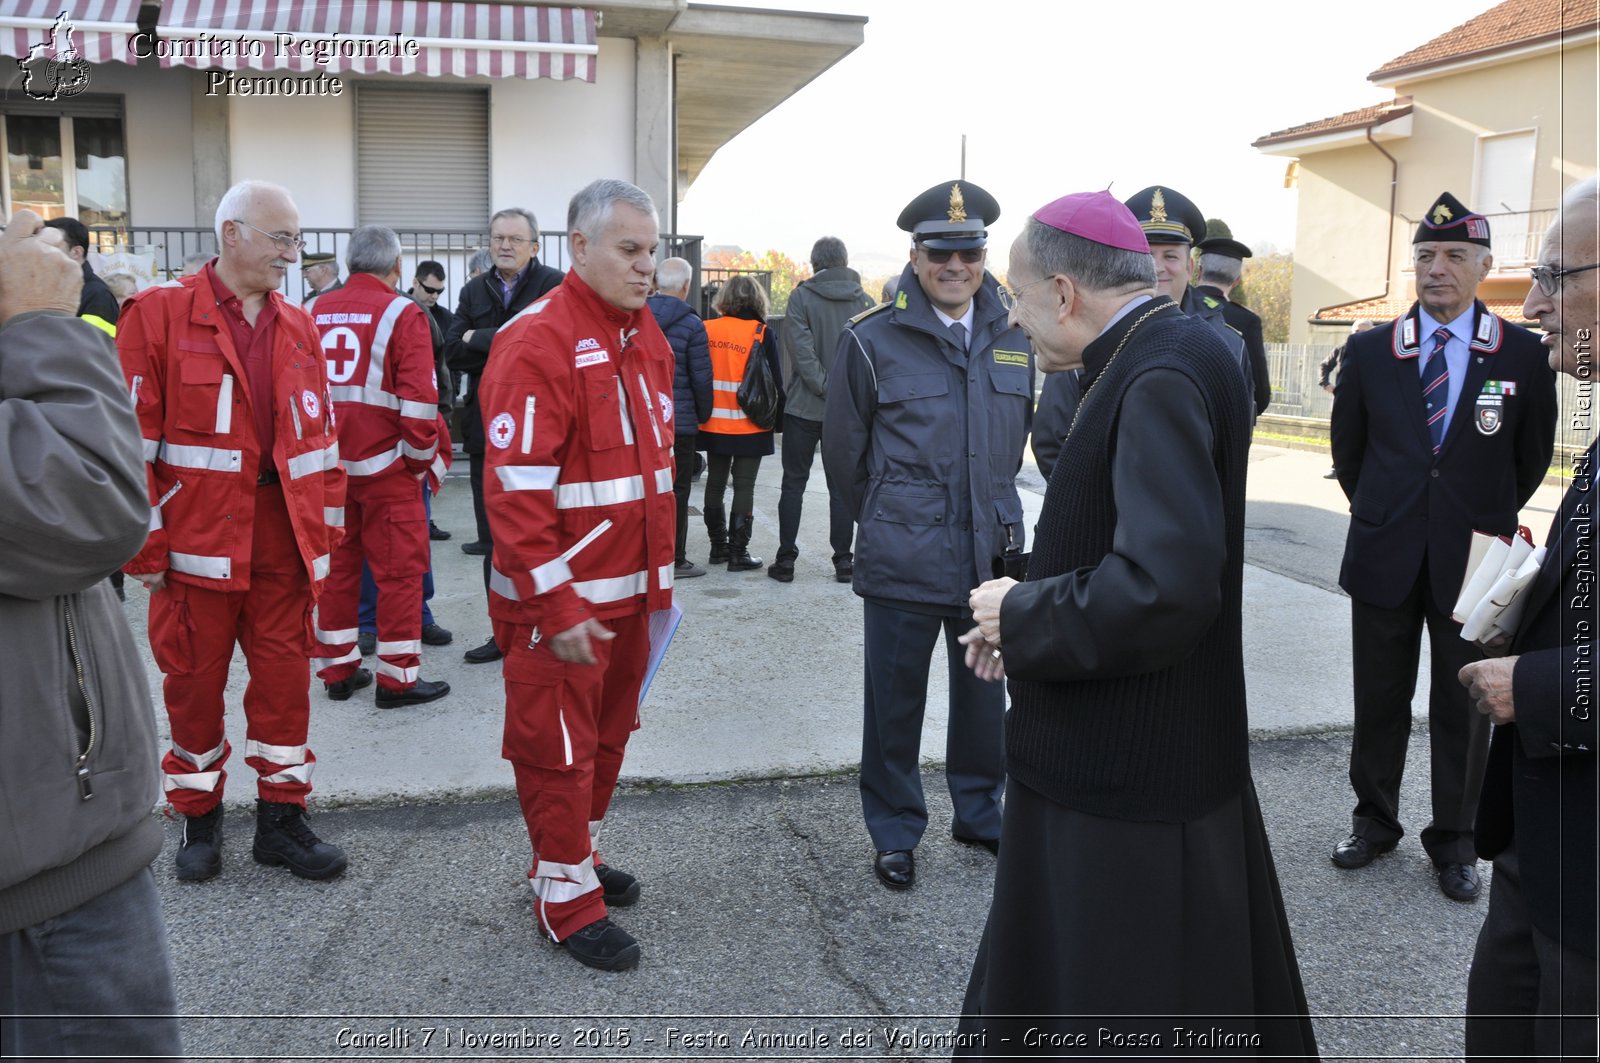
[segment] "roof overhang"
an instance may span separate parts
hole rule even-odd
[[[626,0],[588,5],[602,14],[599,35],[614,37],[664,37],[669,43],[676,63],[677,145],[680,191],[694,181],[717,150],[863,44],[866,16],[727,7],[670,0]]]
[[[1367,133],[1370,129],[1372,139],[1378,141],[1391,141],[1409,138],[1412,133],[1413,117],[1408,107],[1404,114],[1378,122],[1370,122],[1349,128],[1319,131],[1298,137],[1265,138],[1254,145],[1264,154],[1296,158],[1311,154],[1353,147],[1367,143]]]
[[[1592,23],[1578,31],[1562,30],[1534,39],[1489,49],[1446,61],[1432,61],[1403,67],[1381,69],[1368,76],[1375,86],[1390,88],[1556,53],[1568,49],[1591,45],[1600,39],[1600,27]]]

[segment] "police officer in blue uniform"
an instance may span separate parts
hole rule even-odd
[[[1002,731],[1004,689],[978,680],[964,665],[964,648],[956,639],[973,627],[967,594],[1024,546],[1023,511],[1015,483],[1031,421],[1033,357],[1023,332],[1009,327],[996,280],[985,270],[987,226],[999,216],[998,202],[975,183],[945,181],[913,199],[897,220],[913,242],[894,300],[855,317],[839,339],[825,410],[822,450],[830,481],[841,487],[858,525],[853,587],[864,603],[864,732],[860,784],[866,823],[877,853],[874,874],[888,889],[909,889],[915,878],[913,851],[928,825],[918,760],[930,657],[942,628],[945,636],[950,693],[946,774],[954,808],[951,833],[957,840],[998,852],[1004,775]]]

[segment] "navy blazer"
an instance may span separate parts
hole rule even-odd
[[[1502,320],[1476,301],[1473,336],[1465,381],[1439,455],[1435,457],[1424,413],[1418,357],[1427,337],[1420,337],[1416,303],[1404,317],[1349,338],[1335,394],[1330,428],[1334,463],[1340,485],[1351,502],[1351,517],[1339,583],[1354,599],[1381,608],[1397,608],[1417,583],[1425,558],[1434,606],[1448,615],[1462,585],[1473,530],[1507,536],[1516,532],[1518,515],[1546,474],[1553,450],[1556,409],[1555,379],[1544,348],[1532,332]]]
[[[1600,792],[1596,769],[1596,626],[1600,624],[1600,596],[1596,595],[1595,519],[1595,449],[1593,445],[1575,463],[1572,484],[1546,538],[1547,557],[1528,593],[1528,604],[1509,651],[1518,656],[1513,673],[1514,723],[1495,727],[1477,817],[1474,846],[1488,860],[1506,850],[1515,835],[1524,899],[1534,927],[1586,955],[1595,955],[1597,927],[1594,883],[1600,875],[1596,846],[1596,818]]]

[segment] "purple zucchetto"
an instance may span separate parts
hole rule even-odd
[[[1070,194],[1060,198],[1035,211],[1032,217],[1043,224],[1103,245],[1148,254],[1150,249],[1144,230],[1129,209],[1107,191]]]

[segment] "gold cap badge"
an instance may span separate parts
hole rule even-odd
[[[1164,196],[1159,188],[1154,192],[1151,204],[1150,222],[1166,222],[1168,219],[1166,211]]]
[[[951,185],[949,200],[948,221],[953,223],[965,221],[967,217],[964,206],[964,200],[959,182]]]
[[[1433,221],[1434,225],[1438,226],[1442,225],[1453,217],[1453,213],[1446,204],[1440,203],[1435,208],[1433,212]]]

